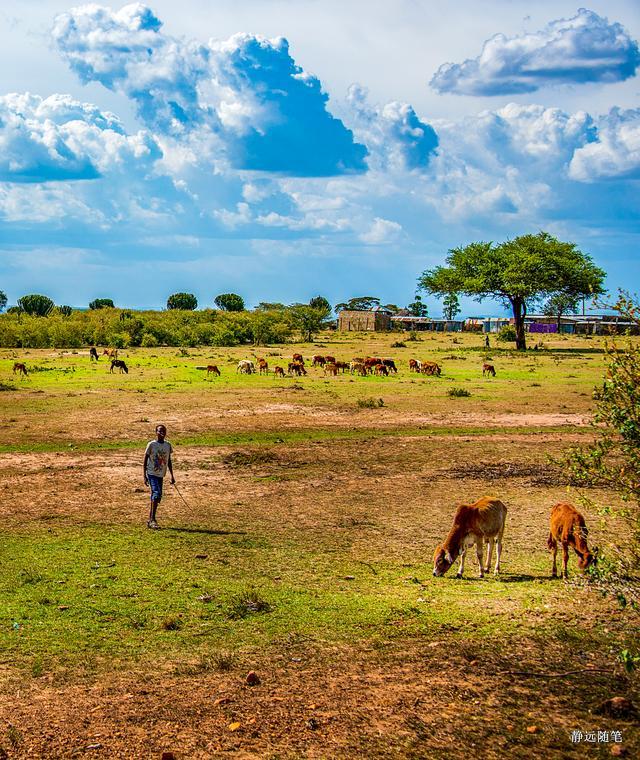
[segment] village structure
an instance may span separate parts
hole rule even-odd
[[[343,310],[338,314],[337,329],[344,332],[386,331],[393,330],[451,332],[498,333],[502,327],[514,324],[513,318],[498,316],[486,316],[470,317],[463,320],[449,320],[438,318],[413,316],[404,310],[395,314],[381,306],[370,310]],[[560,318],[540,314],[532,314],[525,317],[525,328],[529,333],[551,334],[555,333],[585,335],[599,335],[631,333],[638,334],[638,328],[634,323],[621,319],[618,315],[604,314],[567,315]]]

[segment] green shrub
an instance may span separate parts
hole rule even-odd
[[[512,325],[504,325],[497,334],[497,340],[503,342],[516,342],[516,328]]]
[[[361,399],[357,399],[357,406],[360,408],[370,408],[375,409],[384,407],[384,401],[380,398],[377,399],[372,397]]]
[[[460,397],[468,397],[472,395],[467,389],[454,387],[447,390],[447,396],[455,398]]]
[[[140,345],[143,347],[155,347],[159,345],[158,340],[153,333],[145,332],[142,336]]]

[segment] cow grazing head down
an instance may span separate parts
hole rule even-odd
[[[434,564],[433,575],[436,577],[442,577],[447,572],[456,559],[448,552],[444,549],[442,545],[438,545],[434,554]]]

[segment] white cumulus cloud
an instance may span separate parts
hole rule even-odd
[[[634,76],[640,63],[640,53],[637,44],[620,23],[612,23],[591,10],[580,8],[574,17],[552,21],[543,30],[509,38],[500,33],[486,41],[479,56],[459,64],[447,63],[441,66],[431,80],[431,86],[440,93],[447,93],[488,96],[534,92],[542,87],[561,84],[578,84],[590,82],[613,82],[622,81]]]

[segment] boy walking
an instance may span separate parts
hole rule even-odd
[[[171,460],[172,448],[171,444],[165,440],[166,434],[166,427],[161,424],[156,427],[156,439],[149,442],[145,451],[143,468],[144,472],[144,484],[151,489],[151,505],[147,527],[151,529],[159,529],[156,519],[156,511],[162,497],[163,481],[168,468],[171,478],[171,484],[175,484]]]

